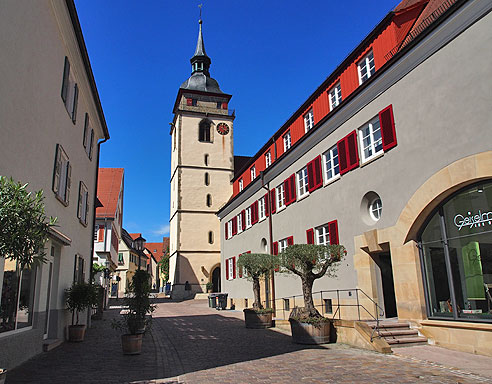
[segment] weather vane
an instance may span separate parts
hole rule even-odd
[[[202,18],[202,8],[203,4],[199,4],[198,6],[200,10],[200,22]]]

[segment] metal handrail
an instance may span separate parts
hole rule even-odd
[[[334,320],[338,314],[338,319],[342,320],[341,311],[341,307],[357,307],[357,317],[358,321],[361,321],[361,310],[367,314],[371,318],[376,321],[376,325],[372,331],[370,341],[372,342],[375,337],[381,337],[380,330],[380,319],[384,314],[384,309],[360,288],[355,288],[353,289],[345,289],[323,290],[312,293],[313,297],[319,294],[320,296],[321,304],[315,305],[316,308],[321,307],[321,314],[325,316],[325,306],[323,296],[323,294],[332,294],[336,293],[337,302],[335,311],[331,313],[331,319]],[[285,305],[275,305],[275,308],[282,311],[284,320],[286,319],[285,313],[291,311],[290,304],[290,300],[293,300],[293,308],[296,307],[296,298],[302,298],[304,295],[294,295],[275,299],[275,303],[279,301],[285,304],[285,300],[289,299],[289,307],[286,308]],[[340,303],[340,293],[348,293],[349,296],[352,296],[352,292],[355,292],[355,296],[356,304],[344,304]],[[359,292],[374,305],[374,316],[364,305],[360,303]],[[266,308],[272,308],[274,300],[270,300],[261,302]],[[374,336],[376,332],[378,336]]]

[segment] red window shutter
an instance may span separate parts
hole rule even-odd
[[[274,242],[273,245],[273,253],[274,255],[278,255],[278,242]]]
[[[291,175],[289,184],[290,190],[290,199],[291,199],[290,203],[292,203],[296,201],[296,177],[294,173],[293,175]]]
[[[394,120],[392,105],[390,105],[378,113],[379,117],[381,133],[382,134],[383,150],[386,151],[396,146],[397,143]]]
[[[237,216],[235,216],[232,220],[232,234],[233,236],[237,234]]]
[[[290,246],[294,244],[293,236],[291,236],[287,238],[287,245]]]
[[[238,268],[238,272],[239,278],[242,278],[243,274],[243,269],[239,267]],[[239,256],[238,254],[238,262],[240,257],[241,257],[241,253]]]
[[[275,192],[276,192],[275,188],[271,190],[270,191],[271,210],[271,212],[273,215],[276,211],[276,197]]]
[[[290,203],[290,188],[289,186],[290,182],[290,178],[288,178],[284,181],[283,186],[284,184],[284,191],[285,205],[289,205]]]
[[[323,184],[322,170],[321,161],[321,155],[320,155],[313,160],[314,170],[314,179],[315,189],[316,189],[320,188]]]
[[[358,144],[357,141],[357,133],[354,129],[354,131],[350,133],[347,137],[347,156],[348,160],[349,170],[351,170],[359,166]]]
[[[258,221],[258,201],[255,201],[251,206],[252,224],[253,225],[257,223]]]
[[[186,98],[187,106],[192,106],[193,104],[192,98]]]
[[[226,259],[225,261],[226,267],[226,280],[229,280],[229,265],[230,259]]]
[[[227,102],[223,102],[222,105],[222,109],[228,109],[228,103]]]
[[[337,142],[337,149],[339,160],[339,164],[340,174],[342,175],[348,172],[348,164],[346,150],[347,145],[346,142],[346,138],[344,138]]]
[[[99,225],[101,226],[99,226],[98,237],[98,242],[103,242],[104,240],[104,226]]]
[[[269,207],[269,193],[267,192],[264,196],[265,207],[265,211],[266,217],[268,217],[270,212]]]
[[[306,231],[307,240],[307,244],[314,244],[314,230],[315,229],[311,228]]]
[[[329,234],[329,238],[330,244],[339,244],[338,228],[337,221],[338,220],[334,220],[328,223]]]
[[[307,164],[308,180],[308,190],[309,192],[313,192],[316,188],[315,187],[314,168],[314,162],[312,161]]]
[[[232,257],[233,271],[233,279],[237,278],[236,277],[236,258],[234,257]]]
[[[228,240],[228,230],[229,222],[226,222],[225,225],[225,239]]]

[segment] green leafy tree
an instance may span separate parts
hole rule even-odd
[[[85,309],[97,304],[97,296],[98,294],[95,288],[95,286],[89,283],[84,282],[82,283],[74,283],[70,288],[66,289],[66,301],[67,307],[72,313],[72,325],[74,325],[74,316],[76,317],[76,321],[75,325],[79,325],[79,313]]]
[[[165,282],[169,281],[169,247],[167,247],[167,248],[164,252],[164,254],[158,263],[160,272],[164,275],[164,280]]]
[[[22,184],[11,179],[0,175],[0,256],[12,260],[17,260],[21,269],[30,267],[45,262],[46,254],[44,250],[44,246],[48,238],[48,232],[50,228],[54,226],[56,222],[56,218],[51,217],[49,218],[45,215],[44,198],[42,189],[34,193],[27,190],[27,184]]]
[[[260,297],[260,279],[273,271],[279,264],[279,260],[278,256],[268,254],[256,253],[244,253],[239,258],[237,264],[239,268],[243,270],[243,275],[249,280],[253,282],[253,288],[254,298],[253,309],[258,310],[264,309],[263,308]]]
[[[316,318],[322,317],[315,307],[312,294],[312,288],[315,280],[327,275],[327,276],[336,277],[336,272],[340,262],[347,253],[343,245],[327,245],[299,244],[289,246],[279,255],[281,260],[282,272],[293,273],[301,278],[304,303],[305,305],[302,315],[307,317]]]

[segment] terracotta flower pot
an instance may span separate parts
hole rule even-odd
[[[80,342],[84,340],[86,328],[86,325],[70,325],[68,328],[68,341],[73,342]]]
[[[141,354],[142,340],[143,335],[141,334],[132,335],[130,334],[126,334],[121,336],[123,354],[130,355]]]
[[[322,344],[331,342],[330,341],[331,322],[321,323],[320,329],[311,324],[307,323],[300,322],[296,320],[291,318],[289,322],[291,326],[291,330],[293,342],[299,344]]]
[[[273,320],[272,322],[273,312],[265,313],[258,313],[252,309],[244,309],[245,323],[246,328],[261,329],[265,328],[269,328],[273,326]]]

